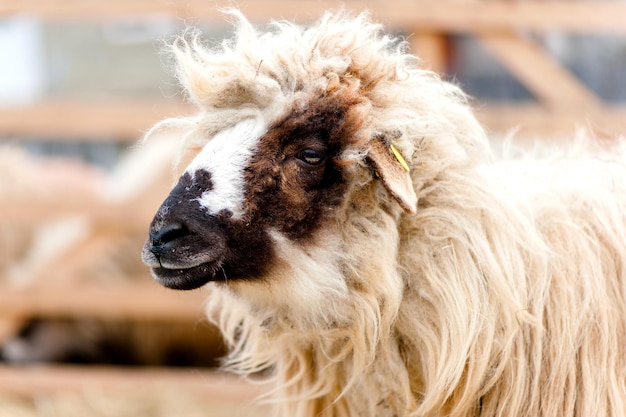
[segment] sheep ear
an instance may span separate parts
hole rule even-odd
[[[407,163],[402,156],[393,146],[388,144],[381,138],[374,138],[369,143],[370,147],[367,154],[366,159],[381,180],[387,190],[401,206],[407,214],[415,214],[417,211],[417,196],[414,190]]]

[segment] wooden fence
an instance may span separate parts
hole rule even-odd
[[[446,36],[452,34],[465,34],[475,38],[535,96],[536,102],[521,104],[508,103],[493,105],[481,102],[479,117],[491,131],[502,132],[520,126],[522,133],[553,136],[571,134],[577,124],[583,123],[606,135],[623,134],[626,130],[626,105],[607,105],[527,35],[557,32],[626,36],[626,3],[606,0],[594,1],[556,1],[418,0],[349,0],[342,3],[349,9],[370,10],[373,16],[388,26],[412,35],[410,39],[416,52],[435,70],[444,71],[447,63]],[[171,100],[167,103],[118,101],[105,103],[47,102],[25,107],[4,110],[0,115],[0,133],[31,134],[46,137],[101,137],[105,134],[132,141],[150,124],[166,115],[189,113],[189,107]],[[20,13],[57,21],[114,19],[131,15],[136,18],[165,14],[194,21],[223,22],[223,17],[218,10],[219,2],[200,0],[137,0],[101,2],[86,0],[65,1],[3,0],[0,4],[0,17]],[[322,10],[339,7],[335,0],[248,0],[239,6],[254,21],[284,18],[308,21],[319,15]],[[75,114],[81,117],[62,117]]]
[[[527,35],[554,31],[626,37],[626,3],[614,1],[563,1],[343,0],[345,8],[359,10],[368,9],[376,19],[391,27],[409,34],[412,47],[435,71],[444,72],[447,67],[449,34],[462,34],[474,37],[534,95],[535,101],[526,103],[479,103],[479,117],[492,132],[505,132],[519,125],[522,133],[550,137],[570,134],[581,121],[601,135],[626,134],[626,106],[604,103]],[[10,332],[20,320],[30,316],[87,315],[98,317],[145,317],[194,319],[202,316],[203,291],[181,294],[161,289],[146,279],[138,283],[102,286],[74,285],[75,276],[58,286],[55,281],[23,287],[0,284],[0,329]],[[51,276],[67,274],[97,256],[102,241],[121,234],[145,230],[152,214],[171,183],[167,178],[169,170],[162,153],[161,160],[144,161],[145,166],[160,166],[151,181],[136,190],[131,198],[114,201],[104,198],[69,200],[39,200],[34,196],[0,201],[0,215],[4,221],[36,226],[46,220],[71,216],[79,217],[91,225],[90,232],[56,260],[52,259],[42,269]],[[175,99],[156,101],[126,100],[122,99],[103,102],[50,100],[36,103],[0,109],[0,137],[25,137],[52,138],[70,141],[107,137],[124,142],[135,141],[152,123],[165,117],[192,113],[193,109]],[[223,21],[215,2],[204,0],[119,0],[105,1],[83,0],[66,1],[60,0],[0,0],[0,18],[21,14],[59,21],[115,19],[129,15],[139,19],[160,14],[174,15],[181,20],[191,18],[197,21]],[[264,21],[271,18],[294,18],[303,22],[311,19],[327,8],[337,8],[339,3],[327,0],[252,0],[239,3],[242,9],[253,21]],[[53,389],[61,384],[72,385],[86,376],[78,371],[60,371],[58,380],[32,372],[0,367],[0,391],[11,387],[23,391],[44,387]],[[113,387],[120,382],[107,377],[102,379]],[[117,375],[122,379],[130,377],[124,373]]]

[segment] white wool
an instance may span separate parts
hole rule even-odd
[[[228,210],[233,213],[233,217],[237,219],[241,217],[244,198],[243,186],[244,182],[243,170],[247,164],[260,137],[265,132],[265,125],[261,118],[252,118],[241,122],[236,125],[217,134],[212,139],[185,170],[193,176],[199,169],[211,173],[211,181],[213,188],[204,193],[199,199],[199,203],[212,214],[216,214],[223,210]]]

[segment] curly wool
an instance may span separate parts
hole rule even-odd
[[[405,52],[406,44],[383,34],[381,26],[371,22],[367,14],[328,13],[308,29],[288,22],[274,22],[268,32],[260,33],[237,11],[230,12],[236,21],[236,37],[213,49],[203,45],[195,33],[182,37],[173,44],[180,81],[202,112],[193,118],[166,120],[154,129],[170,125],[186,127],[186,146],[200,146],[217,132],[248,117],[260,117],[269,124],[285,111],[301,90],[327,89],[334,83],[358,83],[359,92],[369,100],[366,128],[387,134],[410,163],[413,184],[419,199],[417,215],[406,217],[362,162],[353,169],[348,202],[337,212],[337,220],[308,252],[296,251],[287,240],[279,248],[297,271],[300,282],[294,284],[286,277],[259,284],[248,282],[213,286],[208,307],[209,317],[219,325],[232,348],[225,365],[236,373],[249,374],[270,369],[271,396],[282,416],[555,416],[626,415],[626,285],[623,268],[626,263],[626,170],[622,163],[602,163],[591,154],[575,159],[493,161],[486,136],[475,118],[462,91],[419,67],[419,60]],[[346,155],[358,161],[363,155]]]

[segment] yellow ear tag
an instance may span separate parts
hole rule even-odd
[[[391,150],[398,161],[406,172],[410,172],[410,169],[406,161],[398,150],[392,145],[390,145]]]

